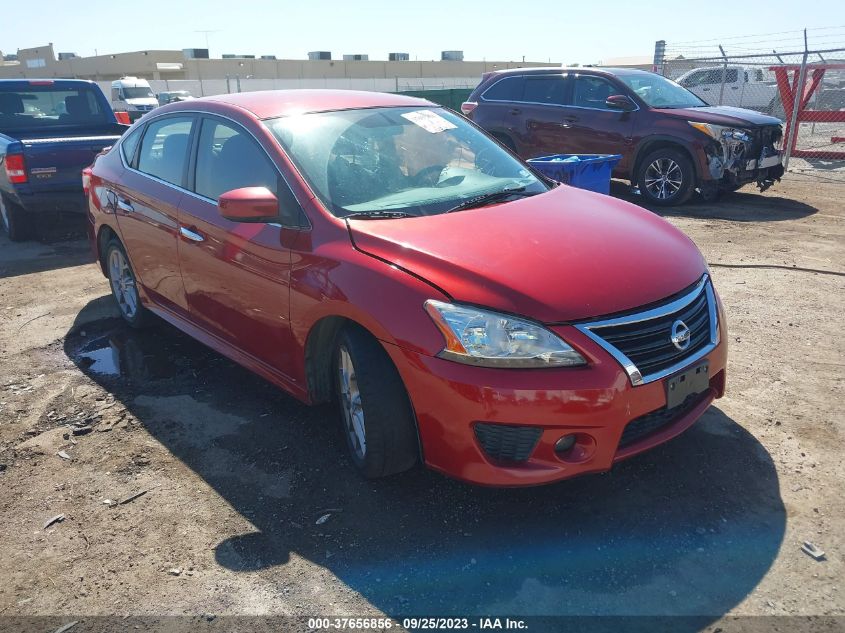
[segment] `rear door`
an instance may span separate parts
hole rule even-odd
[[[563,109],[568,100],[568,78],[562,74],[524,75],[523,91],[519,102],[512,105],[506,117],[506,127],[510,135],[516,140],[520,155],[524,158],[530,158],[547,155],[568,152],[570,145],[568,130],[570,126],[569,114]]]
[[[569,114],[568,141],[573,153],[586,154],[620,154],[624,157],[617,167],[618,172],[626,168],[632,147],[632,139],[633,123],[638,111],[626,112],[610,108],[605,104],[607,97],[620,94],[627,95],[627,91],[605,77],[587,74],[577,74],[572,77],[572,89],[571,104],[564,109]]]
[[[498,133],[510,126],[513,113],[522,97],[523,87],[523,77],[509,75],[500,79],[483,91],[479,98],[479,106],[472,114],[472,120],[481,127],[494,134]]]
[[[179,244],[180,265],[193,321],[234,347],[281,373],[289,376],[291,372],[291,333],[289,317],[289,289],[291,258],[290,242],[298,235],[299,206],[270,157],[253,135],[237,122],[208,115],[203,116],[193,159],[191,193],[183,198],[180,211],[181,238]],[[217,204],[220,195],[230,190],[253,186],[266,186],[280,199],[282,208],[292,213],[290,223],[253,223],[233,222],[221,217]]]
[[[155,118],[146,125],[133,156],[123,156],[128,168],[119,182],[113,184],[114,202],[121,236],[135,271],[152,300],[162,306],[183,316],[188,315],[188,307],[179,267],[177,241],[179,232],[178,211],[186,185],[189,146],[196,123],[194,115],[174,114]]]

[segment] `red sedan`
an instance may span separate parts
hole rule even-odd
[[[614,463],[666,441],[688,428],[725,389],[725,319],[702,255],[687,237],[657,216],[632,204],[547,181],[464,118],[424,100],[388,94],[306,90],[224,95],[164,106],[138,122],[88,173],[91,241],[124,319],[139,328],[156,315],[307,403],[335,401],[353,462],[369,478],[400,472],[419,462],[465,481],[498,486],[533,485],[609,469]]]

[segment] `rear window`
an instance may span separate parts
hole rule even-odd
[[[483,99],[490,101],[520,101],[522,97],[523,83],[523,78],[521,77],[507,77],[498,81],[489,88],[483,94]]]
[[[0,86],[0,130],[35,129],[57,126],[78,126],[105,123],[109,121],[107,114],[102,108],[94,90],[88,87],[68,90],[59,90],[49,85],[31,85],[25,88],[15,88]]]
[[[557,105],[563,105],[567,104],[566,93],[566,78],[561,75],[542,75],[535,77],[530,77],[526,78],[526,82],[523,100],[528,103],[533,103]]]

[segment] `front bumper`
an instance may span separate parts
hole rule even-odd
[[[620,440],[628,423],[666,406],[665,379],[634,387],[620,364],[595,342],[571,325],[552,328],[588,359],[588,366],[580,368],[529,370],[505,370],[474,367],[420,354],[392,345],[385,345],[404,381],[416,414],[424,461],[431,468],[471,483],[495,486],[524,486],[548,483],[584,474],[607,471],[616,462],[647,450],[676,436],[693,424],[714,400],[724,395],[727,348],[723,314],[719,314],[720,342],[708,355],[693,364],[709,361],[710,387],[692,406],[654,431],[620,448]],[[474,427],[478,422],[540,428],[542,432],[528,459],[520,463],[502,462],[490,458],[479,442]],[[574,449],[561,458],[555,453],[554,445],[563,435],[576,434],[579,439]]]

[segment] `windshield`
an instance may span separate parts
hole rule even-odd
[[[673,109],[678,108],[701,107],[708,104],[691,92],[674,82],[659,75],[650,73],[648,74],[620,74],[616,76],[628,86],[650,107]]]
[[[57,90],[53,85],[31,85],[25,88],[8,88],[0,87],[0,132],[7,130],[36,129],[45,127],[101,124],[109,121],[105,111],[101,108],[100,101],[92,89],[86,88]]]
[[[123,94],[126,99],[147,98],[154,98],[154,95],[150,87],[123,87]]]
[[[419,216],[443,213],[473,198],[513,190],[523,196],[545,192],[549,189],[522,163],[460,116],[440,108],[394,107],[351,110],[299,115],[264,121],[295,163],[314,191],[331,212],[340,217],[387,211]]]

